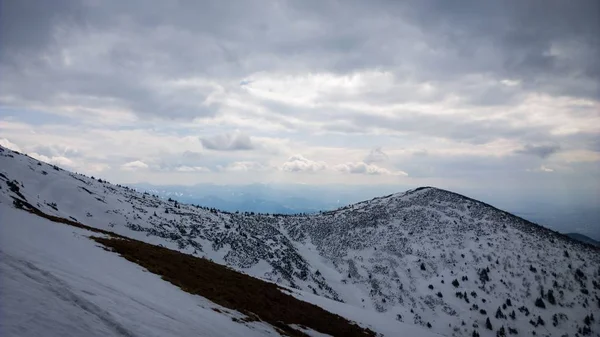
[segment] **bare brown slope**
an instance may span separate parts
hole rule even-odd
[[[138,241],[126,239],[93,237],[93,239],[120,254],[127,259],[144,267],[187,292],[202,296],[225,307],[236,310],[251,316],[258,316],[259,319],[279,328],[293,336],[305,336],[305,334],[289,327],[290,323],[306,326],[317,331],[335,336],[376,336],[371,330],[362,328],[337,315],[330,313],[315,305],[301,301],[290,295],[283,293],[277,285],[251,277],[205,259],[199,258],[172,250]]]

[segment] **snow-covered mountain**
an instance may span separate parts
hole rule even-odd
[[[490,336],[505,334],[553,336],[597,335],[600,331],[600,315],[593,316],[600,308],[600,251],[595,247],[581,243],[488,205],[448,191],[427,187],[373,199],[332,211],[311,215],[237,214],[166,200],[128,188],[63,170],[12,151],[0,148],[0,206],[4,210],[15,203],[15,199],[26,201],[45,213],[150,243],[164,246],[227,265],[242,272],[308,293],[307,297],[341,305],[371,313],[392,324],[410,323],[447,336]],[[382,323],[379,331],[391,336],[402,336]]]

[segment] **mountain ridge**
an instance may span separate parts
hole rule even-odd
[[[206,257],[256,277],[377,312],[392,313],[400,321],[420,325],[449,336],[469,335],[474,332],[491,336],[503,327],[529,332],[547,330],[550,334],[573,333],[590,325],[583,322],[593,307],[599,306],[600,264],[598,249],[575,241],[561,234],[466,196],[429,186],[375,198],[329,211],[309,215],[239,214],[164,200],[118,185],[72,173],[23,155],[3,150],[0,154],[0,180],[6,183],[0,191],[0,203],[12,202],[11,197],[19,194],[48,213],[74,219],[84,219],[90,226],[111,231],[149,243],[158,244],[193,255]],[[555,324],[555,316],[557,325],[550,326],[528,321],[539,318]],[[544,308],[536,306],[537,300],[549,302],[551,297],[554,303]],[[492,321],[493,331],[486,328],[488,319]],[[598,331],[598,323],[591,322],[592,330]],[[517,306],[524,309],[511,313]]]

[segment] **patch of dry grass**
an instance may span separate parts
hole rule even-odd
[[[250,317],[264,321],[283,331],[290,336],[307,336],[302,332],[288,326],[294,324],[308,327],[314,330],[334,336],[362,337],[369,336],[376,336],[374,332],[369,329],[364,329],[340,316],[331,313],[315,305],[297,299],[290,295],[283,293],[277,285],[254,278],[208,260],[181,253],[176,251],[134,240],[128,239],[93,237],[93,239],[118,253],[127,259],[144,267],[187,292],[199,295],[225,307],[242,312]]]

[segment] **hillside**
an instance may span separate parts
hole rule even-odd
[[[589,237],[585,235],[577,233],[567,233],[565,235],[575,240],[581,241],[581,242],[590,244],[596,246],[600,246],[600,242]]]
[[[357,308],[384,318],[389,325],[373,326],[374,330],[394,337],[394,324],[409,323],[449,336],[509,334],[555,336],[585,334],[599,335],[600,322],[589,315],[600,309],[600,255],[599,250],[472,199],[447,191],[428,187],[369,200],[333,211],[312,215],[237,214],[164,200],[149,194],[142,194],[128,188],[66,171],[9,150],[0,149],[0,207],[12,206],[14,198],[25,200],[45,213],[149,243],[163,246],[229,266],[244,273],[292,288],[317,302],[336,303],[323,298],[343,302],[344,308]]]

